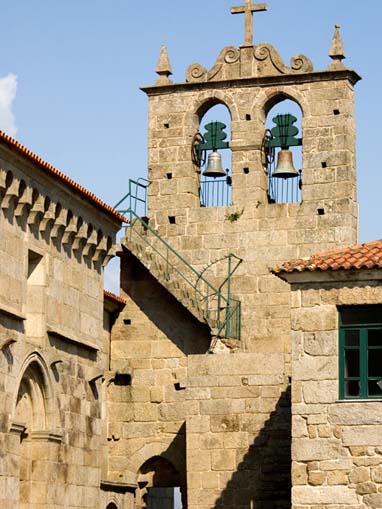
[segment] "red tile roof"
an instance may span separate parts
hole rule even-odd
[[[112,207],[101,200],[95,195],[80,185],[50,164],[25,147],[16,140],[0,130],[0,142],[4,142],[9,147],[30,160],[42,169],[42,170],[56,178],[94,205],[113,218],[121,222],[127,222],[126,218]]]
[[[321,253],[315,254],[310,257],[292,260],[284,263],[280,266],[276,266],[273,270],[274,274],[310,271],[314,271],[318,270],[323,271],[348,270],[355,269],[371,269],[382,268],[382,239],[350,247],[338,249]]]
[[[121,297],[120,297],[109,291],[105,290],[104,291],[104,298],[108,298],[120,304],[126,305],[126,300]]]

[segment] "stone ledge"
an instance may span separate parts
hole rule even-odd
[[[131,492],[135,492],[135,491],[138,487],[138,485],[133,483],[126,483],[122,482],[114,481],[101,480],[100,485],[101,490],[111,492],[122,493]]]
[[[75,337],[72,333],[63,330],[55,326],[47,324],[47,330],[48,334],[55,336],[64,341],[72,343],[97,352],[101,349],[91,341],[87,339],[82,339]]]
[[[7,305],[3,303],[0,303],[0,313],[2,313],[10,316],[19,320],[26,320],[26,316],[22,311],[11,306]]]
[[[60,443],[63,441],[63,437],[62,433],[53,432],[45,431],[35,431],[31,433],[31,440],[36,441],[40,441],[51,442]]]
[[[269,76],[244,78],[238,78],[215,81],[199,82],[185,82],[169,84],[162,86],[144,86],[139,88],[149,96],[160,95],[177,92],[193,90],[220,89],[247,87],[254,87],[286,85],[290,84],[294,85],[302,83],[310,83],[326,81],[347,80],[354,86],[361,78],[354,70],[348,69],[333,71],[316,71],[298,74],[285,74]]]

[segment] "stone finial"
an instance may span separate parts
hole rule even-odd
[[[157,65],[155,71],[160,77],[156,82],[156,85],[163,85],[170,84],[173,82],[169,78],[170,75],[172,75],[172,69],[168,55],[167,48],[164,43],[161,48],[160,54]]]
[[[330,49],[329,53],[329,57],[334,61],[329,64],[329,70],[341,69],[345,68],[344,63],[343,65],[342,60],[346,58],[345,56],[345,52],[340,31],[340,26],[335,24],[335,30]]]

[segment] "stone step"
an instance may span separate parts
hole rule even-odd
[[[209,325],[213,334],[217,333],[220,324],[215,320],[210,318],[205,311],[203,304],[197,300],[197,295],[194,288],[187,284],[185,280],[175,272],[168,272],[165,260],[149,246],[146,246],[144,242],[139,242],[139,239],[129,240],[125,238],[124,243],[129,250],[133,253],[150,272],[153,276],[160,283],[187,309],[200,321]]]

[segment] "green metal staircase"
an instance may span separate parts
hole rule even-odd
[[[201,322],[208,324],[214,337],[240,340],[241,302],[231,295],[231,276],[242,261],[232,254],[227,255],[228,265],[228,275],[217,288],[207,280],[202,273],[198,272],[149,225],[146,206],[148,181],[142,178],[137,181],[129,180],[129,192],[114,206],[118,211],[127,216],[129,221],[126,228],[126,236],[120,241],[149,271],[157,280],[164,287]]]

